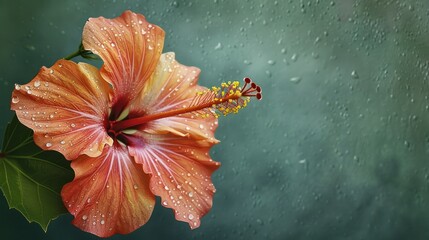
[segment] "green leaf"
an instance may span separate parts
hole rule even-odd
[[[45,232],[50,221],[62,214],[67,212],[61,199],[60,192],[64,184],[71,181],[73,177],[73,172],[68,162],[60,153],[53,151],[45,151],[36,146],[33,140],[33,132],[29,129],[21,124],[15,116],[6,129],[2,150],[0,153],[0,187],[3,193],[6,198],[10,208],[14,208],[21,212],[29,222],[37,222]]]

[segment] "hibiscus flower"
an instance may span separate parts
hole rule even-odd
[[[207,89],[197,85],[200,69],[181,65],[176,61],[174,53],[162,53],[164,32],[161,28],[147,22],[144,16],[128,11],[115,19],[91,18],[85,24],[82,41],[84,49],[98,55],[105,62],[100,69],[85,63],[77,63],[67,60],[59,60],[50,68],[43,67],[32,81],[25,85],[16,85],[13,93],[11,106],[22,123],[33,130],[35,143],[45,150],[55,150],[61,153],[70,161],[75,174],[74,180],[63,187],[61,196],[67,209],[74,217],[73,224],[83,230],[105,238],[116,233],[126,234],[138,228],[147,222],[153,210],[156,196],[161,197],[162,205],[173,209],[177,220],[188,222],[191,228],[199,227],[201,218],[212,208],[212,198],[215,191],[210,175],[221,165],[209,157],[209,149],[219,141],[214,138],[218,115],[234,112],[245,106],[251,97],[262,98],[260,87],[247,78],[243,87],[237,82],[224,83],[218,88]]]

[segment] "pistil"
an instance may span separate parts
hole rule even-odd
[[[111,129],[115,132],[120,132],[124,130],[156,120],[188,113],[196,113],[197,116],[206,117],[212,115],[218,117],[220,113],[227,116],[230,113],[235,113],[242,108],[244,108],[250,100],[250,97],[256,97],[259,101],[262,97],[262,90],[258,85],[252,82],[250,78],[244,78],[245,84],[242,89],[237,81],[234,82],[222,83],[221,87],[212,87],[212,89],[202,92],[198,92],[191,102],[189,106],[168,111],[151,114],[140,117],[111,122]]]

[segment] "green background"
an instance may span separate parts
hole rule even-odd
[[[172,211],[157,205],[149,223],[127,236],[117,235],[111,239],[389,239],[429,239],[429,130],[428,126],[429,114],[429,2],[425,0],[406,1],[372,0],[303,0],[253,1],[228,0],[128,1],[122,0],[98,1],[94,0],[58,1],[0,0],[0,135],[13,114],[9,109],[10,96],[14,83],[25,83],[31,80],[42,66],[50,66],[58,59],[74,52],[80,42],[83,25],[88,17],[116,17],[127,9],[144,14],[149,21],[162,27],[167,32],[164,52],[174,51],[178,60],[183,64],[197,66],[202,69],[200,84],[206,86],[218,85],[222,81],[249,76],[263,87],[264,98],[261,102],[254,101],[239,114],[221,119],[215,136],[223,142],[213,148],[212,157],[223,165],[212,177],[217,190],[212,211],[203,219],[200,229],[190,230],[186,223],[175,221]],[[0,197],[0,239],[98,239],[93,235],[82,232],[70,224],[71,215],[65,215],[52,222],[46,234],[34,223],[30,224],[15,210],[9,210],[5,199]]]

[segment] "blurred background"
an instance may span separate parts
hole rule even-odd
[[[0,136],[3,136],[5,126],[12,116],[9,106],[11,92],[15,83],[28,83],[42,66],[50,66],[57,60],[75,51],[80,43],[83,25],[89,17],[117,17],[126,9],[144,14],[150,22],[160,26],[167,32],[164,52],[174,51],[179,62],[201,68],[200,85],[207,86],[218,85],[223,81],[250,77],[263,87],[264,99],[260,102],[252,101],[249,107],[238,114],[220,120],[216,136],[222,142],[212,149],[212,158],[222,163],[222,167],[214,174],[213,181],[217,189],[212,210],[204,217],[200,228],[191,231],[186,223],[176,221],[172,211],[158,204],[149,222],[131,235],[116,235],[110,239],[327,239],[429,239],[429,98],[429,1],[421,0],[276,0],[213,0],[141,1],[121,0],[99,1],[93,0],[57,1],[0,0],[0,112]],[[2,239],[98,239],[71,226],[72,215],[63,215],[51,223],[46,234],[36,223],[29,224],[18,211],[8,209],[5,198],[0,196],[0,233]]]

